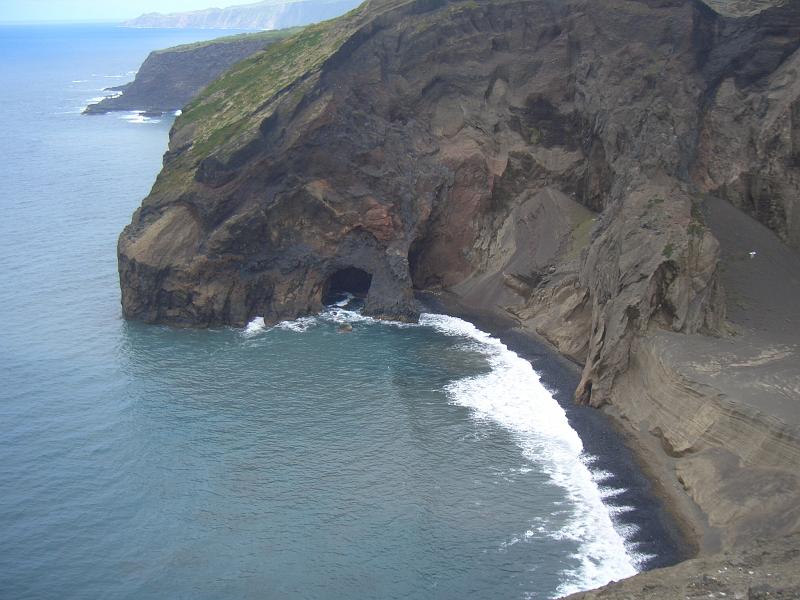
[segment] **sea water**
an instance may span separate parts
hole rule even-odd
[[[137,113],[81,116],[80,109],[131,78],[149,50],[214,36],[214,32],[139,30],[94,26],[0,27],[0,203],[0,365],[0,598],[498,598],[546,598],[599,585],[671,559],[675,549],[653,511],[654,503],[628,454],[601,419],[566,404],[571,383],[546,385],[528,361],[465,320],[429,312],[415,325],[375,322],[344,306],[269,328],[258,318],[246,328],[190,331],[125,322],[120,313],[115,241],[157,174],[171,119],[149,119]],[[338,332],[343,322],[353,325],[352,334]]]

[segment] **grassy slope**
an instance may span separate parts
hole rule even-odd
[[[193,186],[194,173],[200,161],[212,155],[223,160],[258,135],[259,126],[274,110],[271,100],[284,90],[316,72],[330,56],[334,54],[364,20],[359,18],[368,14],[366,3],[341,17],[305,27],[239,63],[212,83],[187,105],[173,127],[172,135],[181,140],[181,145],[191,141],[191,146],[159,173],[153,192],[162,201],[176,198]],[[298,102],[302,98],[303,90],[298,90],[295,95]],[[273,35],[281,32],[264,32]]]
[[[157,55],[162,54],[184,52],[195,50],[201,48],[220,44],[233,43],[245,41],[263,40],[264,42],[275,41],[288,37],[302,31],[303,27],[293,27],[293,28],[265,31],[253,33],[245,33],[226,36],[221,37],[210,40],[191,43],[154,51],[153,54]]]
[[[212,155],[224,163],[234,153],[259,135],[259,125],[275,111],[276,101],[284,91],[290,93],[289,99],[293,103],[299,103],[306,91],[302,83],[311,79],[331,56],[361,27],[386,12],[415,0],[367,0],[364,4],[340,17],[308,26],[241,62],[212,83],[187,105],[173,127],[173,143],[185,149],[160,173],[153,191],[153,199],[160,203],[176,199],[193,186],[194,174],[199,163]],[[442,0],[432,0],[435,6]]]
[[[211,84],[193,101],[186,107],[175,128],[194,126],[194,143],[190,153],[195,162],[225,145],[239,146],[241,135],[256,131],[266,114],[253,118],[274,95],[304,76],[318,69],[341,45],[347,38],[350,31],[351,13],[340,18],[307,27],[287,39],[273,45],[243,61]]]

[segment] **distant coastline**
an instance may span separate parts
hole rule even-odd
[[[122,23],[122,27],[139,28],[195,28],[251,30],[274,30],[305,25],[337,17],[361,4],[358,0],[289,0],[284,2],[272,1],[260,2],[253,4],[166,14],[156,13],[144,14],[136,18]]]
[[[297,32],[303,28],[291,28],[275,31],[234,35],[152,51],[139,69],[133,81],[123,85],[107,88],[108,92],[117,92],[96,103],[89,104],[84,111],[85,115],[103,114],[114,111],[143,111],[146,116],[156,116],[181,109],[207,85],[236,63]]]

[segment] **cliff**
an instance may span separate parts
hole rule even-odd
[[[797,568],[800,536],[795,535],[770,543],[759,542],[741,549],[729,551],[712,558],[702,558],[686,561],[675,567],[655,570],[597,590],[568,596],[566,600],[607,600],[712,598],[740,600],[793,600],[800,597],[800,572]]]
[[[149,13],[122,24],[126,27],[141,28],[183,28],[240,29],[273,30],[301,26],[337,17],[354,8],[360,3],[356,0],[269,0],[252,4],[168,14]]]
[[[415,289],[446,293],[468,308],[512,315],[522,330],[544,339],[584,367],[576,398],[616,417],[705,555],[748,544],[759,535],[776,539],[800,530],[800,350],[800,327],[792,299],[799,292],[798,150],[800,1],[642,0],[418,0],[387,2],[371,1],[342,18],[315,26],[246,60],[206,88],[175,123],[162,173],[118,243],[124,316],[180,326],[241,325],[257,315],[273,322],[320,310],[325,293],[348,277],[367,293],[365,311],[382,318],[415,319]]]
[[[270,32],[238,35],[150,52],[131,83],[108,89],[122,93],[90,105],[84,110],[84,114],[103,114],[114,111],[128,111],[139,110],[154,113],[170,112],[182,108],[204,88],[235,64],[274,43],[300,30],[289,29]]]

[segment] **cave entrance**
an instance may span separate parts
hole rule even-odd
[[[431,260],[431,254],[430,250],[431,244],[427,238],[418,237],[412,243],[409,250],[408,260],[409,264],[409,271],[414,290],[429,290],[442,288],[443,283],[443,279],[440,274],[436,272],[437,265],[435,259]]]
[[[369,291],[372,280],[372,275],[365,271],[354,267],[348,267],[334,272],[328,279],[323,290],[323,294],[322,298],[325,305],[347,306],[352,301],[356,300],[362,302],[366,297]]]

